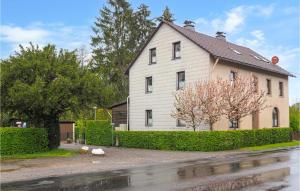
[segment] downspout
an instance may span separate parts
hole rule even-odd
[[[210,72],[209,77],[211,81],[211,77],[214,70],[219,61],[219,60],[218,56],[217,59],[216,59],[214,64]]]
[[[130,96],[128,96],[127,99],[127,130],[129,131],[130,130],[129,125],[129,102],[130,98],[129,100]]]

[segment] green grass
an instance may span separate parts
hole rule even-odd
[[[300,146],[300,141],[291,141],[293,142],[288,142],[273,144],[264,145],[260,146],[248,147],[246,147],[239,150],[257,151],[266,150],[280,148],[295,146]]]
[[[49,151],[43,152],[41,152],[29,154],[25,154],[7,155],[1,156],[1,160],[14,159],[26,159],[41,158],[58,157],[69,157],[73,156],[77,153],[76,151],[72,151],[63,149],[54,149]]]

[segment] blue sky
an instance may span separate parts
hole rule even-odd
[[[269,58],[274,55],[278,56],[280,60],[279,65],[298,76],[297,78],[290,78],[289,99],[291,104],[296,102],[300,102],[300,44],[300,5],[299,0],[279,1],[261,1],[257,0],[247,1],[230,1],[212,0],[208,1],[192,0],[179,1],[163,0],[131,0],[130,2],[134,8],[143,3],[149,6],[151,11],[151,17],[156,17],[161,15],[163,9],[167,5],[175,15],[176,20],[175,23],[181,25],[185,19],[189,19],[196,22],[197,31],[211,35],[218,31],[225,31],[229,41],[249,47]],[[49,43],[53,43],[61,48],[72,49],[85,47],[89,51],[90,36],[92,35],[91,27],[99,13],[99,9],[105,4],[105,0],[28,0],[24,1],[18,0],[1,0],[1,5],[0,58],[6,58],[15,51],[18,50],[18,44],[26,45],[29,41],[43,45]]]

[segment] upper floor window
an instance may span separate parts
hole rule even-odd
[[[174,43],[173,44],[173,59],[177,59],[181,57],[181,53],[180,55],[181,49],[180,42],[176,42]]]
[[[179,72],[177,72],[177,85],[176,89],[179,90],[179,89],[183,89],[185,85],[185,72],[183,71]]]
[[[152,126],[153,124],[152,114],[152,110],[146,110],[145,115],[146,118],[145,123],[146,126]]]
[[[279,96],[283,96],[283,82],[279,82]]]
[[[235,71],[230,71],[230,77],[229,75],[231,85],[233,85],[235,80],[236,80],[237,74]]]
[[[149,50],[149,56],[150,54],[149,59],[149,64],[155,64],[156,62],[156,48],[153,48]]]
[[[258,78],[255,76],[254,75],[252,80],[253,80],[252,84],[253,82],[253,90],[254,92],[258,92]]]
[[[274,127],[278,127],[279,126],[279,122],[278,117],[279,119],[279,113],[278,108],[274,107],[276,108],[273,108],[272,115],[272,126]]]
[[[152,93],[152,88],[153,90],[152,85],[152,77],[146,77],[146,91],[144,92],[148,93]]]
[[[271,80],[269,79],[265,80],[267,81],[267,94],[270,95],[271,95]]]

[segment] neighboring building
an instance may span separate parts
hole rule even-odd
[[[237,75],[250,75],[256,78],[258,88],[267,92],[267,103],[270,107],[257,114],[243,118],[240,124],[240,129],[247,129],[271,127],[289,127],[288,90],[288,77],[293,75],[280,67],[271,63],[268,59],[248,48],[231,43],[227,41],[224,33],[218,32],[216,37],[209,36],[196,32],[192,24],[188,23],[183,27],[167,22],[161,22],[140,52],[130,65],[126,72],[129,76],[129,126],[130,130],[186,130],[183,123],[171,117],[171,113],[174,109],[174,92],[182,88],[187,84],[200,80],[213,79],[220,77],[227,79],[233,78]],[[213,126],[215,130],[228,130],[233,125],[223,118]],[[208,125],[204,125],[199,129],[206,129]]]
[[[111,106],[110,108],[112,111],[112,123],[113,123],[115,127],[119,127],[123,125],[123,126],[127,125],[127,103],[126,101],[122,101],[124,102],[117,103]]]

